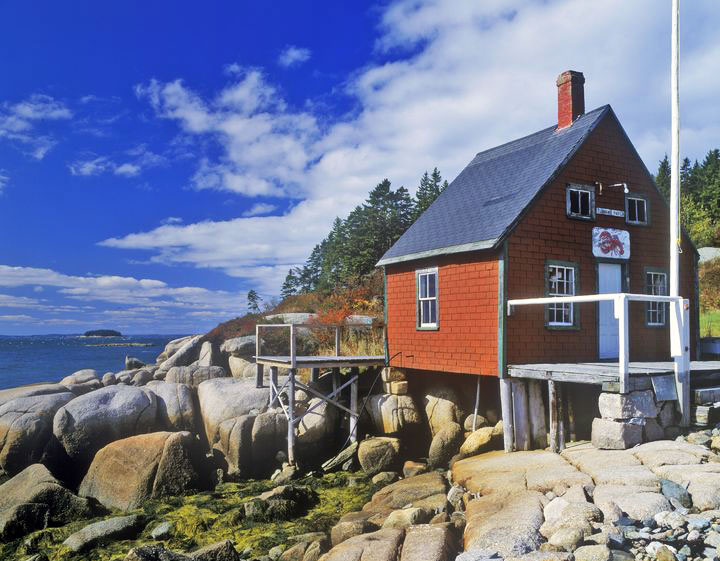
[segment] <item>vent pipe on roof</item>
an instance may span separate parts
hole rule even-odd
[[[580,72],[570,70],[564,72],[558,76],[557,80],[558,94],[558,130],[571,125],[575,119],[584,114],[585,110],[584,93],[584,84],[585,80],[583,74]]]

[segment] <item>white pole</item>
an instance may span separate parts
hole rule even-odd
[[[671,74],[671,105],[672,137],[671,154],[672,152],[671,171],[670,218],[670,296],[679,296],[679,248],[680,230],[679,221],[680,199],[680,186],[679,182],[680,164],[679,129],[679,81],[678,76],[679,54],[679,36],[678,32],[679,6],[679,0],[672,0],[672,51]],[[677,337],[680,332],[676,324],[673,328]]]

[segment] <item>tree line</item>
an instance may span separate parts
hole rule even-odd
[[[328,236],[315,246],[303,266],[291,268],[280,290],[283,299],[296,294],[318,291],[331,291],[356,285],[367,275],[374,271],[376,263],[382,256],[409,227],[432,203],[448,184],[442,177],[437,167],[430,173],[424,172],[414,198],[404,186],[394,189],[390,181],[385,179],[372,189],[364,203],[355,207],[345,219],[337,217]]]
[[[720,229],[718,225],[720,221],[720,149],[713,149],[708,152],[701,164],[696,160],[693,164],[687,157],[683,160],[680,169],[681,203],[681,220],[687,232],[697,247],[714,246],[720,242]],[[671,166],[667,154],[659,163],[658,171],[654,178],[660,192],[669,201]]]

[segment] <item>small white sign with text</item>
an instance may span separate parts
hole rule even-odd
[[[598,214],[611,216],[616,217],[624,218],[626,213],[622,210],[611,209],[599,207],[596,207],[596,213]]]

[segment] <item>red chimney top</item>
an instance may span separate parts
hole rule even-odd
[[[564,72],[557,77],[558,97],[558,130],[571,125],[576,118],[584,114],[585,110],[584,95],[584,84],[585,80],[583,74],[580,72],[570,70]]]

